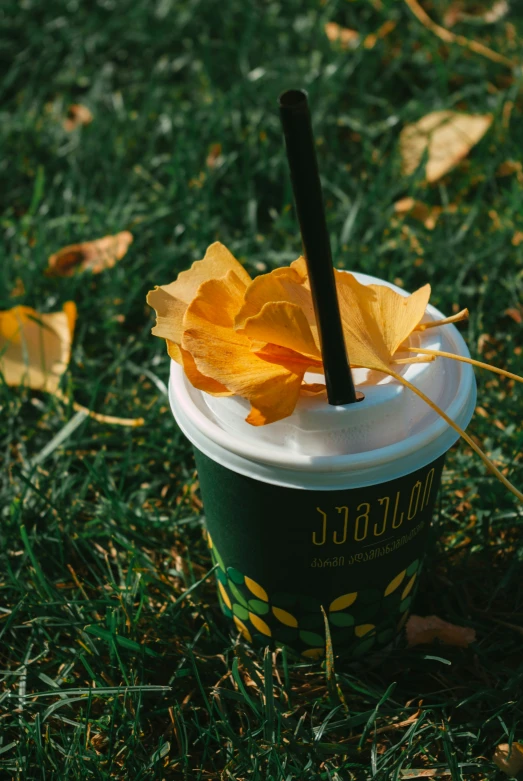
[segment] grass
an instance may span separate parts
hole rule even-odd
[[[292,85],[305,85],[311,96],[334,255],[337,264],[393,280],[411,290],[429,280],[435,304],[445,312],[468,305],[472,316],[463,331],[473,354],[523,375],[521,325],[505,313],[523,300],[523,245],[512,238],[523,226],[523,190],[517,176],[496,176],[501,162],[521,159],[523,108],[520,74],[456,45],[445,45],[417,21],[403,2],[308,0],[221,3],[211,0],[5,1],[0,18],[2,230],[5,244],[0,265],[0,309],[22,303],[52,312],[68,299],[77,301],[79,320],[65,389],[76,401],[108,414],[147,418],[144,428],[122,430],[87,419],[53,397],[0,386],[2,468],[0,546],[0,777],[8,779],[371,779],[408,779],[424,768],[436,779],[504,779],[491,760],[496,744],[522,739],[523,521],[520,507],[464,444],[450,452],[433,533],[435,547],[413,610],[475,628],[478,640],[468,649],[432,646],[396,649],[384,660],[355,668],[335,662],[335,672],[279,653],[255,652],[233,635],[217,608],[208,553],[202,538],[203,513],[191,449],[172,421],[164,389],[169,367],[163,344],[149,336],[153,317],[144,300],[148,288],[171,280],[219,238],[256,274],[296,258],[300,248],[276,107],[277,93]],[[495,115],[492,129],[465,162],[433,187],[424,189],[419,172],[407,180],[400,176],[398,134],[403,125],[433,110],[450,108]],[[523,484],[521,390],[503,378],[479,374],[479,406],[470,430],[519,487]],[[126,229],[136,238],[124,260],[102,275],[55,279],[44,276],[48,256],[66,244]],[[456,29],[521,62],[521,10],[490,26],[461,23]],[[328,20],[372,34],[389,18],[398,24],[376,47],[343,51],[331,45],[322,30]],[[393,202],[408,194],[435,205],[456,204],[456,211],[442,214],[434,230],[394,214]],[[79,101],[94,113],[93,124],[68,134],[61,125],[68,106]],[[205,164],[210,145],[222,144],[223,164],[211,170]],[[423,4],[434,19],[441,19],[443,0]]]

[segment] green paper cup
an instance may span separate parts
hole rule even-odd
[[[173,414],[194,448],[206,518],[208,541],[216,568],[218,596],[223,612],[250,643],[281,643],[308,658],[319,658],[325,653],[325,613],[335,651],[357,658],[392,643],[407,618],[416,591],[445,455],[457,438],[455,431],[425,403],[398,382],[365,370],[354,370],[355,384],[366,395],[363,403],[331,408],[324,399],[303,398],[290,418],[257,429],[244,422],[250,406],[242,398],[214,398],[191,387],[180,366],[172,362],[169,393]],[[462,428],[466,428],[476,405],[476,387],[472,366],[440,358],[434,362],[400,367],[402,375],[426,394]],[[468,349],[454,325],[417,332],[410,338],[410,345],[443,350],[468,357]],[[367,275],[354,274],[362,284],[388,284]],[[429,305],[425,320],[441,319],[445,316]]]

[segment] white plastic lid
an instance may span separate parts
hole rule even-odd
[[[286,419],[261,427],[254,427],[244,421],[251,405],[240,397],[214,397],[193,388],[179,365],[172,361],[169,388],[171,408],[179,426],[192,443],[204,454],[233,471],[268,483],[297,488],[328,490],[362,487],[391,480],[409,473],[433,461],[447,451],[458,437],[455,431],[421,399],[398,382],[380,373],[360,369],[352,370],[356,387],[366,395],[362,402],[345,406],[330,406],[324,397],[301,397],[293,414]],[[472,366],[448,359],[438,358],[433,362],[398,366],[396,371],[421,390],[440,407],[463,429],[468,425],[476,404],[476,385]],[[445,351],[469,357],[469,352],[464,341],[454,325],[416,332],[409,338],[409,345]],[[354,273],[362,284],[385,284],[406,297],[406,291],[369,275]],[[441,319],[445,316],[429,304],[424,320]],[[313,374],[306,376],[307,381],[321,382],[321,375]]]

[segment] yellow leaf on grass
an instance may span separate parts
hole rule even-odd
[[[180,348],[183,331],[183,318],[188,306],[195,297],[200,285],[209,280],[223,278],[230,271],[234,272],[237,278],[246,286],[251,280],[250,276],[224,245],[218,242],[209,246],[203,259],[194,262],[189,270],[180,273],[175,281],[169,284],[157,287],[147,295],[147,302],[155,310],[157,318],[155,326],[152,330],[152,334],[169,340],[169,355],[179,363],[183,363]]]
[[[510,777],[516,777],[523,769],[523,744],[514,741],[510,747],[509,744],[499,744],[493,756],[493,761],[499,769],[506,773]]]
[[[109,235],[100,239],[67,246],[49,257],[47,274],[54,276],[70,276],[88,270],[94,273],[99,273],[106,269],[113,267],[126,253],[133,240],[132,234],[128,231],[123,231],[113,236]]]
[[[338,44],[342,49],[355,48],[358,44],[360,39],[360,35],[356,30],[345,28],[334,22],[325,23],[324,31],[329,40]]]
[[[473,115],[447,110],[430,113],[414,123],[404,127],[400,135],[400,151],[404,173],[409,176],[417,169],[426,151],[427,161],[425,175],[427,182],[435,182],[455,166],[486,133],[492,122],[492,115]]]
[[[93,116],[90,110],[85,106],[81,104],[73,104],[68,107],[67,116],[63,123],[64,128],[68,133],[79,127],[90,124],[93,120]]]
[[[458,647],[465,648],[475,641],[476,637],[476,633],[474,629],[466,627],[457,626],[445,621],[434,615],[432,616],[422,617],[415,615],[411,615],[408,620],[406,627],[406,632],[407,642],[409,646],[432,643],[435,639],[447,645]]]
[[[53,393],[57,392],[61,377],[67,368],[69,361],[76,317],[76,307],[74,302],[66,302],[62,311],[46,314],[40,314],[30,307],[18,306],[6,311],[0,312],[0,369],[6,383],[11,386],[25,386],[35,390],[43,390]]]

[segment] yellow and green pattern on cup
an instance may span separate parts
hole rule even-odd
[[[223,613],[234,622],[235,626],[247,641],[258,645],[272,642],[290,647],[306,658],[319,660],[325,653],[325,632],[320,600],[314,597],[287,592],[268,593],[264,586],[234,567],[226,566],[210,535],[206,534],[216,572],[219,600]],[[382,587],[366,588],[339,595],[324,607],[328,617],[330,631],[335,651],[347,652],[355,659],[389,644],[407,619],[416,588],[420,567],[420,559],[415,559]]]

